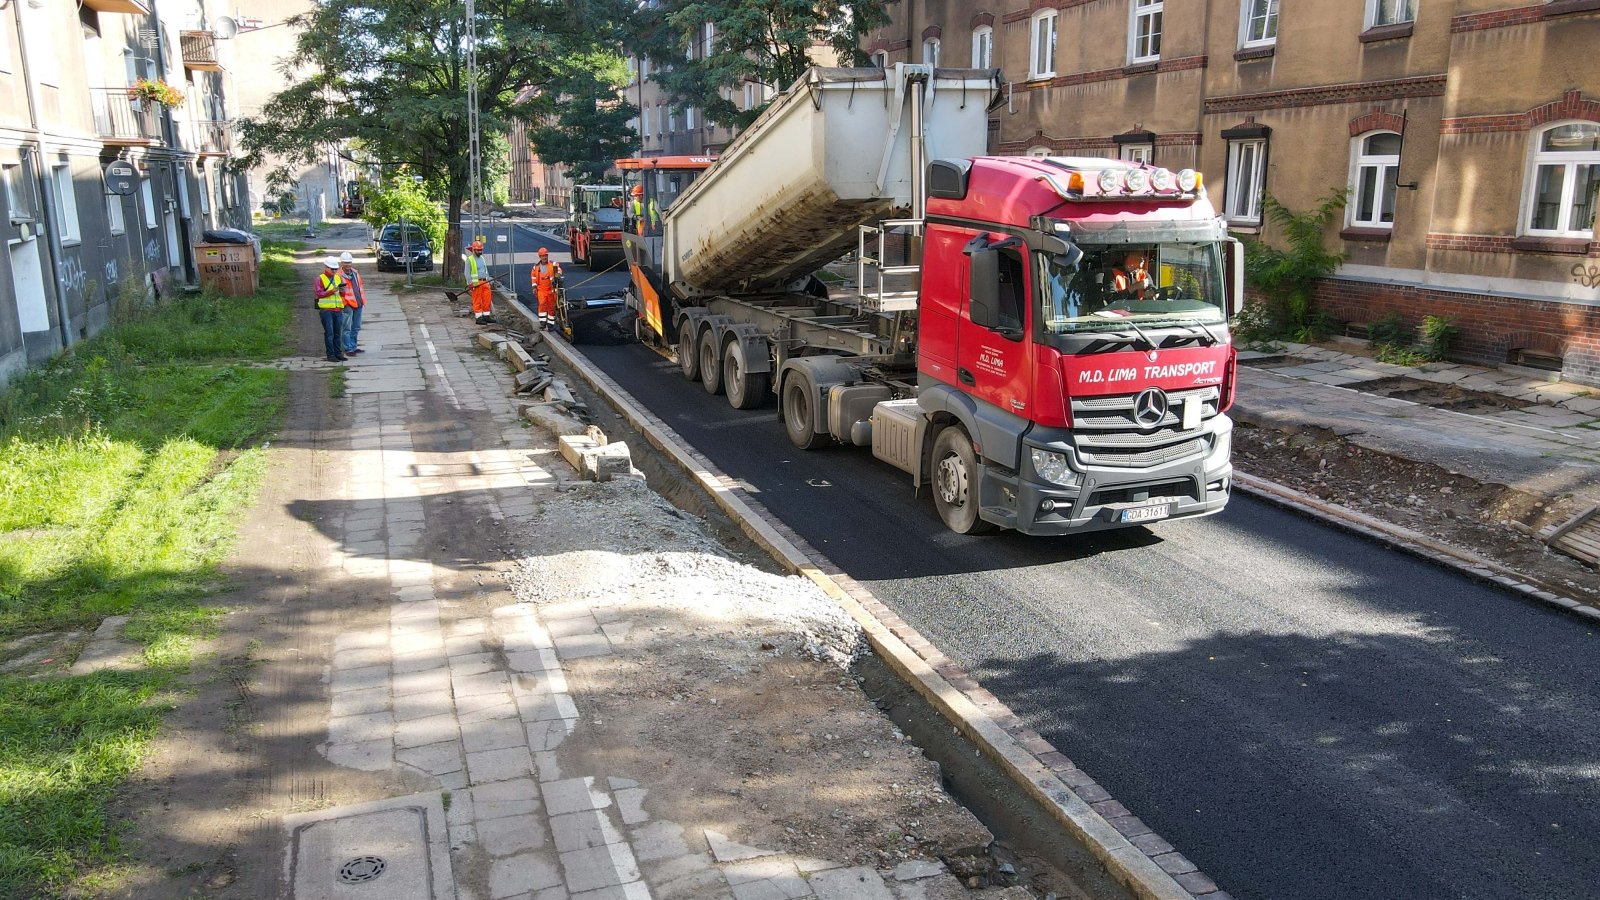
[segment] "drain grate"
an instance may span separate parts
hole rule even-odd
[[[344,863],[339,869],[338,878],[340,882],[348,884],[357,884],[373,881],[383,874],[387,867],[387,862],[381,857],[368,855],[354,858]]]

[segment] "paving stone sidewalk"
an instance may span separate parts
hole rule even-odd
[[[794,857],[740,844],[737,835],[692,831],[652,817],[650,795],[673,790],[670,783],[642,783],[609,771],[563,771],[558,751],[580,722],[583,704],[570,690],[565,667],[571,659],[616,652],[628,631],[580,609],[552,621],[550,609],[519,602],[473,559],[439,560],[437,511],[449,503],[453,520],[505,524],[533,515],[540,501],[566,488],[573,479],[546,434],[520,421],[502,362],[470,349],[477,329],[429,291],[397,298],[384,279],[369,276],[363,342],[369,352],[351,361],[347,386],[354,412],[337,497],[320,498],[342,512],[325,527],[341,544],[332,564],[349,580],[387,586],[387,613],[376,628],[366,618],[338,636],[326,676],[329,702],[324,756],[339,766],[368,771],[410,773],[404,781],[430,784],[426,793],[394,801],[409,810],[443,809],[449,851],[427,867],[425,847],[403,845],[438,839],[424,826],[416,839],[391,838],[394,870],[432,874],[385,884],[385,897],[458,897],[464,900],[681,897],[778,898],[897,898],[965,896],[966,890],[936,861],[886,871]],[[382,867],[362,855],[345,862],[339,855],[380,837],[370,805],[294,816],[285,869],[298,900],[352,896],[349,882]]]
[[[1432,363],[1416,368],[1392,365],[1326,348],[1289,343],[1278,353],[1241,352],[1241,370],[1235,415],[1243,421],[1265,426],[1326,428],[1368,448],[1462,473],[1482,482],[1508,485],[1533,494],[1551,497],[1569,493],[1583,501],[1600,504],[1600,389],[1549,381],[1523,373],[1450,363]],[[1521,408],[1467,413],[1363,391],[1363,385],[1398,377],[1492,394],[1517,402]],[[1280,356],[1295,364],[1264,369],[1256,365]]]

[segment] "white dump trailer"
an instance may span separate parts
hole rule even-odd
[[[776,288],[805,277],[857,247],[857,226],[913,212],[920,173],[930,159],[972,157],[986,152],[988,108],[998,93],[995,70],[936,69],[916,91],[908,75],[929,72],[925,67],[898,64],[891,68],[813,68],[770,106],[665,213],[663,273],[675,293],[686,296],[757,291]]]

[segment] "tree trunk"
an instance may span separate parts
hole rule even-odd
[[[447,228],[444,252],[444,276],[447,281],[461,281],[464,276],[463,254],[466,248],[461,226],[461,210],[464,199],[464,188],[452,183],[447,192]]]

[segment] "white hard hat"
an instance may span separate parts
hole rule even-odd
[[[342,262],[349,262],[353,263],[354,259],[352,252],[346,251],[340,254],[339,260]]]
[[[330,255],[325,257],[324,264],[326,268],[339,268],[339,259],[334,256]]]

